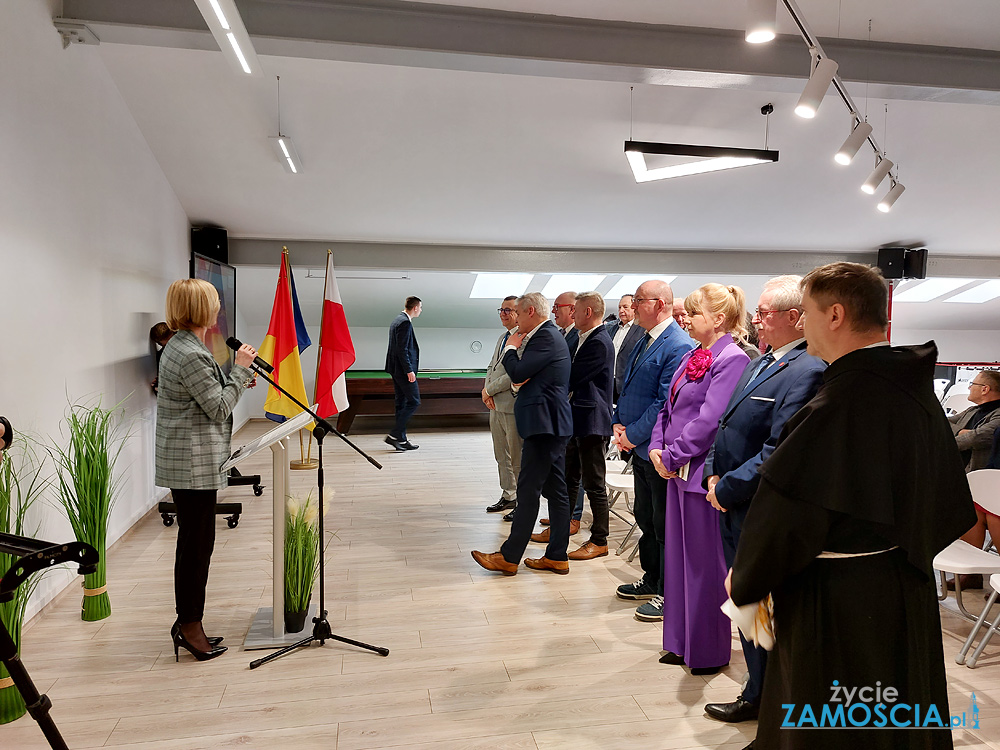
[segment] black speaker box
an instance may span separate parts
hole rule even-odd
[[[904,279],[905,269],[905,259],[907,251],[906,248],[882,248],[878,250],[878,266],[881,271],[884,278],[888,280]]]
[[[219,262],[228,264],[228,245],[227,230],[215,227],[192,227],[191,232],[191,252],[210,258]]]
[[[913,279],[925,279],[927,268],[927,248],[907,250],[904,259],[904,278]]]

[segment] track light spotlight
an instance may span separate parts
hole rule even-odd
[[[889,172],[893,165],[893,161],[881,156],[874,169],[861,187],[862,191],[869,195],[873,194]]]
[[[872,126],[868,123],[864,121],[858,121],[852,132],[836,154],[834,159],[838,164],[849,165],[858,151],[865,141],[872,134]]]
[[[816,112],[832,81],[838,70],[838,63],[825,56],[815,65],[808,82],[794,110],[796,115],[808,119],[815,117]]]
[[[772,41],[776,35],[776,0],[747,0],[746,8],[747,16],[745,35],[746,42],[754,44],[766,43]]]
[[[878,210],[884,213],[888,213],[893,205],[905,189],[902,183],[892,180],[891,183],[891,188],[884,198],[877,205]]]

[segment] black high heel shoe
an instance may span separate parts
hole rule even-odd
[[[197,649],[189,643],[182,633],[179,626],[171,632],[175,655],[175,661],[179,661],[179,649],[182,647],[189,651],[199,661],[206,661],[217,657],[226,652],[228,648],[224,646],[213,645],[210,651],[202,651]]]
[[[207,641],[211,647],[217,646],[223,642],[224,638],[223,636],[206,636]],[[180,632],[180,625],[179,621],[175,621],[171,628],[171,637],[173,638],[176,633]]]

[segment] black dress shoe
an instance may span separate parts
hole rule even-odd
[[[502,498],[495,503],[486,508],[486,512],[491,513],[500,512],[513,509],[516,505],[516,500],[505,500]]]
[[[733,703],[710,703],[705,706],[705,711],[710,717],[724,722],[735,723],[756,719],[759,712],[759,707],[751,702],[744,700],[741,694]]]
[[[671,665],[682,666],[684,665],[684,660],[682,656],[672,652],[668,651],[659,658],[659,663]]]
[[[393,446],[397,452],[402,452],[406,450],[401,441],[391,435],[387,435],[384,440],[384,442],[391,446]]]
[[[707,676],[714,675],[722,671],[728,664],[714,667],[691,668],[691,674],[697,676]]]
[[[403,442],[399,443],[398,447],[400,447],[404,450],[415,450],[419,448],[419,445],[414,444],[407,440]]]
[[[504,515],[502,520],[508,522],[512,522],[514,519],[514,515],[516,511],[516,504],[515,508],[508,513]]]

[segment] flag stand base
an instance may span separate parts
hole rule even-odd
[[[290,470],[309,470],[317,468],[319,464],[318,459],[304,459],[302,460],[296,460],[289,463]]]

